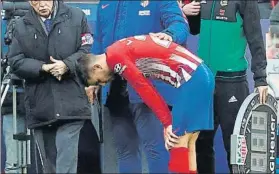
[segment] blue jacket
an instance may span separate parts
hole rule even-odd
[[[100,54],[104,53],[107,47],[116,41],[130,36],[146,34],[153,32],[163,32],[172,36],[174,42],[185,45],[189,31],[188,25],[183,17],[177,1],[100,1],[97,12],[96,31],[94,31],[94,35],[93,54]],[[153,81],[153,84],[169,104],[172,104],[172,96],[176,90],[170,85],[157,81]],[[131,103],[138,103],[142,102],[141,100],[134,90],[128,84],[129,98]],[[102,101],[105,102],[109,87],[107,84],[102,90]]]

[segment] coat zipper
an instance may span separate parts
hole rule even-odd
[[[210,69],[211,62],[210,59],[211,61],[211,48],[212,42],[211,44],[212,40],[212,24],[214,13],[215,6],[216,2],[216,0],[213,0],[213,3],[211,8],[210,21],[210,33],[209,38],[210,36],[209,41],[209,46],[208,55],[209,53],[208,58],[208,65]]]

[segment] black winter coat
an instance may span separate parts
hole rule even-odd
[[[9,52],[8,59],[13,73],[25,80],[26,104],[26,112],[29,129],[41,126],[48,126],[67,121],[85,119],[90,119],[91,111],[89,102],[81,79],[77,76],[75,63],[84,53],[89,53],[93,42],[88,36],[92,37],[87,22],[85,14],[80,9],[71,7],[59,1],[58,9],[53,22],[51,31],[48,35],[44,28],[34,10],[32,9],[21,19],[17,21],[11,46]],[[44,63],[51,63],[50,56],[58,60],[62,60],[68,66],[68,72],[64,74],[60,82],[50,74],[42,72],[41,68]],[[82,36],[87,35],[87,42],[82,42]]]

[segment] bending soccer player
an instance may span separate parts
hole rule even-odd
[[[170,157],[169,168],[171,172],[183,173],[196,172],[197,168],[196,163],[195,143],[198,137],[200,130],[209,130],[213,129],[213,101],[214,79],[210,70],[203,64],[201,60],[184,48],[176,44],[169,41],[161,40],[156,37],[142,35],[123,39],[108,47],[106,54],[96,56],[89,54],[80,59],[78,64],[80,72],[86,80],[88,85],[104,85],[112,79],[115,73],[119,74],[131,84],[148,107],[150,107],[164,126],[166,148],[170,150]],[[176,104],[173,105],[172,114],[164,100],[148,80],[153,79],[162,80],[178,89],[175,95]]]

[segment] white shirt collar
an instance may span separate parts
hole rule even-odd
[[[58,1],[54,1],[54,8],[53,6],[54,10],[52,15],[51,13],[50,16],[48,18],[40,17],[43,22],[45,22],[46,19],[51,19],[52,17],[53,15],[53,17],[56,16],[58,4]]]
[[[46,19],[51,19],[51,15],[47,18],[41,17],[41,18],[44,23]]]

